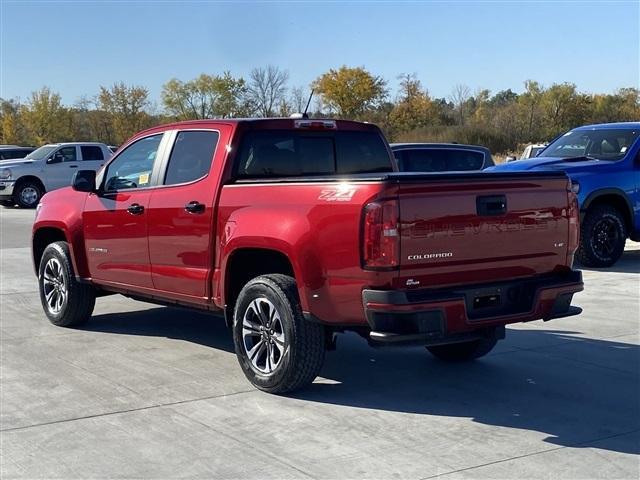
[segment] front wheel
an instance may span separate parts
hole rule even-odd
[[[66,242],[56,242],[47,246],[40,261],[38,279],[41,302],[46,315],[52,324],[63,327],[70,327],[80,325],[90,318],[94,308],[96,295],[93,286],[76,281],[69,252],[69,248]]]
[[[35,208],[40,200],[43,194],[42,188],[35,182],[26,180],[20,183],[17,187],[14,197],[18,205],[23,208]]]
[[[587,267],[604,268],[609,267],[616,263],[623,253],[626,239],[625,225],[624,220],[618,209],[608,205],[598,205],[588,210],[581,226],[581,236],[579,248],[575,255],[581,264]]]
[[[481,357],[489,353],[496,346],[497,339],[483,339],[476,340],[460,343],[451,344],[426,347],[429,352],[436,357],[441,360],[452,362],[470,361]]]
[[[236,354],[241,367],[248,380],[258,389],[271,393],[286,393],[310,385],[319,373],[323,363],[325,354],[323,326],[306,320],[303,316],[299,301],[295,280],[289,276],[278,274],[271,274],[258,277],[248,282],[239,294],[234,311],[233,332]]]

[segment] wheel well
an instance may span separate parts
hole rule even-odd
[[[46,190],[43,183],[42,182],[39,178],[35,176],[28,175],[26,176],[20,177],[16,182],[16,188],[17,190],[18,186],[28,181],[30,181],[36,183],[40,188],[43,194],[47,191]]]
[[[232,253],[227,265],[225,279],[225,293],[226,313],[227,321],[230,321],[237,297],[245,284],[252,279],[260,275],[278,273],[288,275],[295,278],[292,265],[288,257],[284,254],[278,251],[265,249],[240,249]]]
[[[37,273],[42,256],[47,246],[54,242],[61,241],[67,241],[63,231],[59,229],[51,227],[43,227],[36,231],[33,238],[32,250],[34,265],[36,272]]]
[[[603,194],[593,199],[588,205],[587,212],[596,206],[603,205],[608,205],[614,207],[622,214],[627,232],[631,232],[633,229],[632,215],[628,205],[624,198],[616,194]]]

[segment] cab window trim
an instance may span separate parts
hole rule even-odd
[[[166,133],[170,134],[170,139],[168,140],[167,153],[161,165],[158,174],[159,182],[156,188],[161,189],[191,185],[199,182],[207,178],[211,172],[218,150],[222,136],[220,130],[212,128],[182,128],[178,129],[167,130]],[[186,182],[166,185],[164,184],[171,154],[175,145],[175,141],[180,132],[188,132],[191,131],[214,132],[218,134],[218,137],[209,168],[206,174],[196,179]]]
[[[97,178],[98,190],[99,195],[104,197],[119,193],[125,192],[130,193],[138,191],[147,191],[157,187],[158,175],[158,169],[164,155],[166,155],[167,131],[155,132],[142,136],[136,138],[130,142],[123,148],[118,150],[117,154],[110,158],[103,168],[99,171],[99,178]],[[158,148],[152,169],[150,180],[148,186],[131,188],[122,188],[115,190],[105,190],[106,175],[111,165],[121,154],[129,149],[133,145],[145,139],[159,135],[162,136]]]

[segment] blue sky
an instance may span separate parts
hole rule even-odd
[[[343,65],[362,66],[387,79],[392,90],[400,73],[415,73],[434,97],[448,96],[454,84],[463,83],[472,89],[487,88],[494,92],[508,88],[521,92],[525,79],[536,79],[546,85],[566,81],[575,83],[584,92],[610,92],[619,87],[640,85],[640,0],[626,1],[519,2],[515,1],[448,2],[334,2],[92,1],[22,1],[0,0],[1,15],[0,54],[1,74],[0,97],[26,99],[32,91],[46,84],[62,95],[64,103],[71,104],[83,95],[93,96],[101,85],[109,85],[117,81],[148,86],[153,100],[159,100],[162,84],[174,76],[185,81],[203,73],[220,73],[226,70],[245,77],[253,67],[274,64],[290,72],[290,86],[305,86],[327,69]]]

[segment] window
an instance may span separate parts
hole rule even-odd
[[[58,162],[73,162],[77,161],[77,152],[75,146],[71,146],[67,147],[63,147],[58,150],[54,153],[53,158]]]
[[[178,133],[169,160],[164,183],[166,185],[171,185],[189,182],[202,178],[208,174],[219,137],[218,132],[206,131],[184,131]]]
[[[406,150],[399,165],[401,171],[412,172],[433,172],[481,170],[484,163],[484,153],[476,151],[460,149],[415,149],[413,150]]]
[[[104,191],[112,191],[150,186],[152,170],[163,135],[159,134],[140,139],[128,147],[117,156],[108,166],[105,176],[106,180],[104,186]]]
[[[4,150],[0,151],[0,160],[17,159],[21,159],[25,157],[28,153],[30,153],[28,149],[19,149],[15,150]]]
[[[380,135],[375,132],[327,132],[261,130],[248,132],[242,142],[236,167],[236,175],[241,178],[256,178],[306,176],[380,172],[392,172],[391,159]]]
[[[640,135],[640,131],[631,129],[619,129],[601,128],[603,129],[579,130],[570,131],[559,138],[548,147],[544,153],[544,157],[556,157],[561,158],[580,157],[584,156],[602,160],[614,161],[622,159],[626,154],[632,145]]]
[[[81,146],[82,157],[84,161],[97,161],[104,160],[104,155],[103,157],[102,149],[98,146]]]

